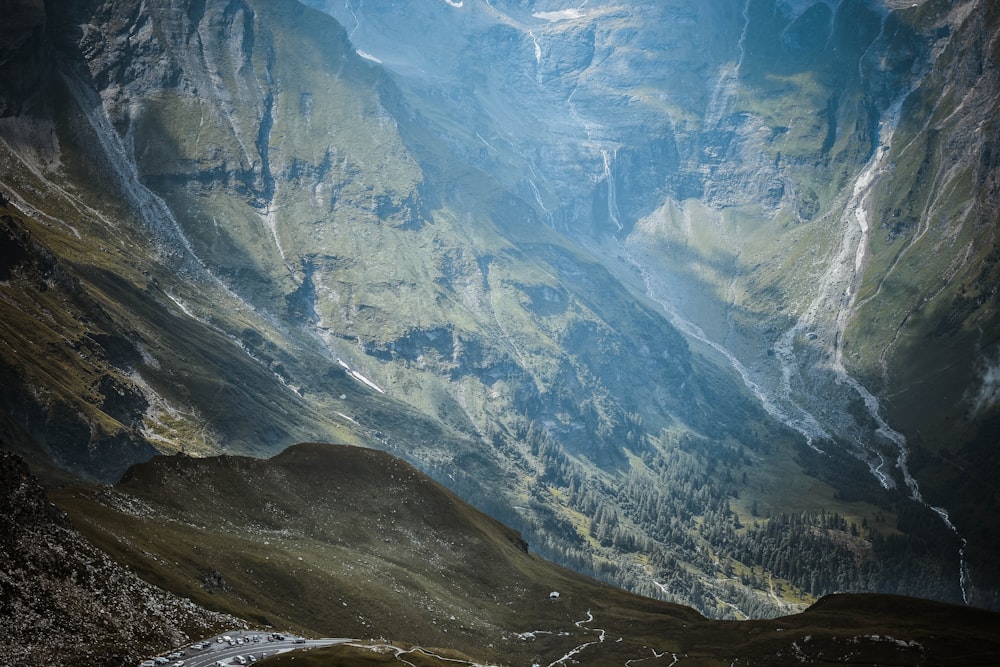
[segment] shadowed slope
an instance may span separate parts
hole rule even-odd
[[[239,614],[265,625],[328,636],[377,637],[424,646],[439,646],[478,659],[516,665],[537,656],[550,663],[574,650],[585,664],[619,664],[640,659],[671,664],[673,655],[686,655],[698,664],[770,664],[799,656],[829,665],[849,660],[861,664],[975,664],[989,656],[1000,657],[995,613],[901,597],[857,596],[826,598],[805,613],[773,620],[738,623],[709,621],[692,610],[625,593],[570,572],[532,555],[518,534],[477,511],[409,465],[380,451],[341,446],[302,444],[271,459],[161,457],[134,467],[115,488],[62,490],[54,497],[90,538],[155,583],[210,607]],[[357,646],[311,652],[308,664],[353,664],[368,651]]]

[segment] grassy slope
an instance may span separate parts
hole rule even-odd
[[[582,578],[528,553],[519,535],[474,510],[406,464],[374,450],[301,444],[268,461],[233,457],[213,459],[161,458],[132,470],[112,491],[60,491],[54,497],[87,536],[150,580],[211,608],[224,609],[259,623],[322,635],[367,637],[388,636],[398,640],[459,648],[480,647],[490,655],[503,655],[522,644],[511,632],[568,628],[587,607],[597,615],[620,615],[665,613],[677,623],[700,618],[689,610],[644,600]],[[547,599],[551,589],[563,592],[559,604]]]
[[[450,493],[396,458],[371,450],[323,445],[299,445],[268,461],[233,457],[206,459],[164,456],[135,468],[113,489],[63,489],[52,496],[87,536],[145,578],[208,607],[236,613],[256,623],[327,636],[382,637],[406,644],[446,648],[448,657],[518,664],[538,655],[546,664],[587,643],[579,658],[589,664],[621,664],[629,659],[672,661],[673,654],[685,655],[696,664],[767,664],[799,653],[835,662],[851,653],[855,663],[906,664],[966,664],[1000,655],[995,635],[996,614],[903,598],[868,596],[826,599],[806,613],[774,620],[741,623],[708,621],[691,610],[631,595],[561,569],[527,552],[516,533],[467,506]],[[354,646],[296,655],[296,664],[356,664],[361,654],[376,664],[394,664],[384,653],[376,655]],[[562,593],[558,602],[548,599],[551,589]],[[530,640],[516,633],[538,631]],[[286,665],[291,656],[273,662]]]

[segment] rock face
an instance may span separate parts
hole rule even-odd
[[[708,614],[774,614],[833,588],[876,588],[991,604],[998,580],[983,551],[996,524],[988,495],[956,484],[952,470],[992,471],[997,341],[993,256],[996,186],[994,117],[996,13],[985,1],[894,6],[862,2],[590,3],[574,10],[544,2],[312,3],[333,17],[291,1],[173,2],[14,3],[4,43],[0,136],[4,258],[0,262],[3,410],[24,437],[21,448],[106,481],[156,450],[266,454],[303,439],[371,444],[403,456],[520,530],[544,553],[643,593],[697,603]],[[819,584],[752,520],[810,514],[794,526],[838,545],[843,573],[856,553],[873,553],[861,577]],[[841,515],[860,525],[897,521],[877,536],[871,527],[838,542]],[[762,573],[782,578],[792,592],[778,604]]]
[[[119,665],[138,662],[151,653],[187,642],[189,633],[208,634],[215,628],[231,627],[240,620],[211,612],[150,586],[90,544],[71,526],[66,516],[46,499],[43,489],[19,457],[0,451],[0,555],[5,563],[0,579],[3,601],[0,613],[5,620],[7,639],[0,651],[0,660],[7,665]]]

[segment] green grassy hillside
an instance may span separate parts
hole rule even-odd
[[[114,488],[62,490],[52,496],[85,535],[149,581],[210,608],[228,611],[258,624],[323,636],[388,637],[396,640],[475,651],[492,659],[527,649],[518,632],[540,631],[537,646],[566,644],[557,634],[572,627],[577,615],[589,609],[624,626],[633,615],[670,626],[700,619],[693,611],[640,598],[571,573],[532,554],[520,535],[478,512],[404,462],[375,450],[323,445],[298,445],[269,460],[232,457],[193,459],[181,456],[163,457],[133,468]],[[562,593],[559,602],[549,600],[552,590]]]
[[[388,639],[402,652],[421,645],[430,655],[423,664],[443,664],[447,661],[523,664],[535,657],[547,665],[572,652],[585,664],[621,664],[629,660],[670,665],[676,655],[698,664],[767,664],[798,658],[829,664],[972,664],[1000,656],[995,613],[899,597],[857,596],[826,598],[805,613],[773,620],[740,623],[709,621],[693,610],[629,594],[573,573],[537,557],[517,533],[477,511],[410,466],[381,452],[351,447],[309,444],[294,446],[272,459],[160,457],[133,468],[116,487],[62,489],[51,496],[87,537],[144,578],[208,608],[235,613],[255,625],[325,636],[349,636],[366,642],[294,656],[295,664],[404,664],[415,656],[409,652],[394,661]],[[272,662],[289,665],[291,655]]]

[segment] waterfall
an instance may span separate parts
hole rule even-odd
[[[710,97],[703,127],[707,129],[717,126],[728,109],[737,92],[740,72],[745,58],[745,44],[749,26],[749,10],[750,0],[745,0],[741,14],[743,23],[737,45],[737,59],[735,63],[724,65],[721,70]]]
[[[603,172],[604,178],[607,188],[607,202],[609,219],[616,227],[617,232],[621,232],[623,229],[617,204],[615,187],[615,183],[612,171],[612,164],[616,157],[617,153],[616,149],[610,156],[607,149],[602,148],[601,152],[603,164]]]

